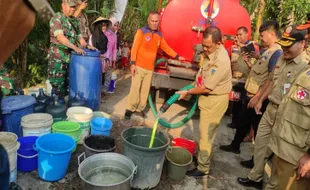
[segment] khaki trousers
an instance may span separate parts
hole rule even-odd
[[[272,152],[269,148],[268,146],[273,126],[274,125],[276,116],[277,108],[273,103],[269,103],[263,116],[259,124],[258,131],[255,139],[254,154],[254,166],[250,172],[248,176],[249,179],[258,182],[262,180],[264,175],[264,171],[265,165],[270,157],[272,156]],[[270,184],[272,184],[276,187],[277,182],[271,180]]]
[[[275,155],[273,159],[273,163],[272,174],[271,178],[276,178],[274,179],[278,181],[278,190],[305,190],[310,189],[310,179],[303,179],[303,178],[298,180],[296,179],[297,175],[296,176],[296,171],[294,168],[295,166],[288,162],[282,159]],[[267,187],[266,185],[266,190],[275,189],[273,188],[269,188],[270,184],[268,183]]]
[[[153,71],[144,69],[145,68],[139,67],[137,65],[135,76],[132,77],[130,92],[128,98],[128,105],[127,109],[131,111],[136,112],[134,111],[140,112],[144,111],[147,102],[147,98],[149,94],[150,89],[152,80]]]
[[[199,103],[198,103],[200,111],[200,121],[199,125],[200,133],[199,147],[198,160],[198,169],[206,174],[209,174],[210,166],[211,162],[212,150],[213,145],[216,134],[216,129],[217,129],[224,114],[227,109],[229,102],[229,98],[228,93],[224,95],[213,95],[205,96],[201,95],[199,98]]]

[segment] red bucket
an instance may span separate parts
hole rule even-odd
[[[175,138],[174,140],[173,138],[172,144],[173,146],[177,146],[182,147],[186,149],[193,155],[194,155],[196,148],[197,145],[196,144],[194,141],[189,140],[181,138]]]

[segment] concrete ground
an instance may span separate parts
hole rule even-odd
[[[237,183],[237,177],[246,177],[249,170],[240,166],[239,162],[250,159],[253,151],[253,145],[250,143],[243,143],[241,146],[241,154],[227,153],[219,150],[219,146],[225,144],[229,144],[232,140],[235,131],[225,126],[230,122],[231,118],[225,115],[217,132],[217,134],[214,145],[211,169],[211,173],[209,177],[202,179],[197,179],[190,177],[186,177],[180,181],[176,181],[172,180],[167,177],[165,167],[159,185],[153,189],[160,190],[198,190],[202,189],[219,190],[238,190],[245,189],[250,190],[253,188],[245,188]],[[137,126],[141,125],[151,127],[156,119],[148,108],[147,111],[147,119],[144,120],[134,115],[130,124],[123,119],[124,112],[127,104],[127,96],[129,92],[130,84],[130,74],[126,73],[118,73],[119,77],[116,84],[116,89],[114,94],[108,94],[101,106],[101,110],[111,115],[114,124],[111,136],[112,135],[116,140],[117,147],[116,152],[122,152],[121,139],[120,135],[122,130],[131,126]],[[79,145],[76,152],[73,155],[65,178],[57,182],[52,183],[43,181],[39,178],[36,171],[28,173],[18,172],[17,183],[25,190],[76,190],[81,189],[80,180],[77,171],[78,169],[77,158],[84,150],[83,146]],[[169,129],[159,128],[167,132],[173,137],[181,137],[198,141],[199,135],[199,130],[198,126],[199,120],[199,114],[196,114],[189,122],[182,127],[177,129]],[[186,115],[188,111],[189,103],[184,101],[174,105],[162,116],[167,120],[171,122],[177,122]]]

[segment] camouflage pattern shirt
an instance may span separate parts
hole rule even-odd
[[[80,24],[80,30],[82,35],[86,42],[88,42],[90,35],[91,35],[89,27],[89,22],[86,14],[82,12],[78,18],[77,19],[79,20]]]
[[[76,18],[72,17],[69,18],[65,16],[62,12],[59,12],[55,14],[55,15],[50,21],[50,41],[51,43],[49,53],[49,59],[60,59],[68,64],[70,60],[70,56],[69,56],[71,49],[63,45],[58,41],[56,37],[61,34],[62,34],[66,37],[67,37],[70,42],[75,45],[78,45],[79,41],[79,39],[83,37],[82,36],[79,27],[79,22]]]

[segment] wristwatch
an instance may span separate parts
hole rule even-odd
[[[37,12],[40,17],[44,20],[48,20],[49,21],[55,14],[55,13],[50,5],[47,0],[24,0],[25,4],[26,4],[33,10]]]

